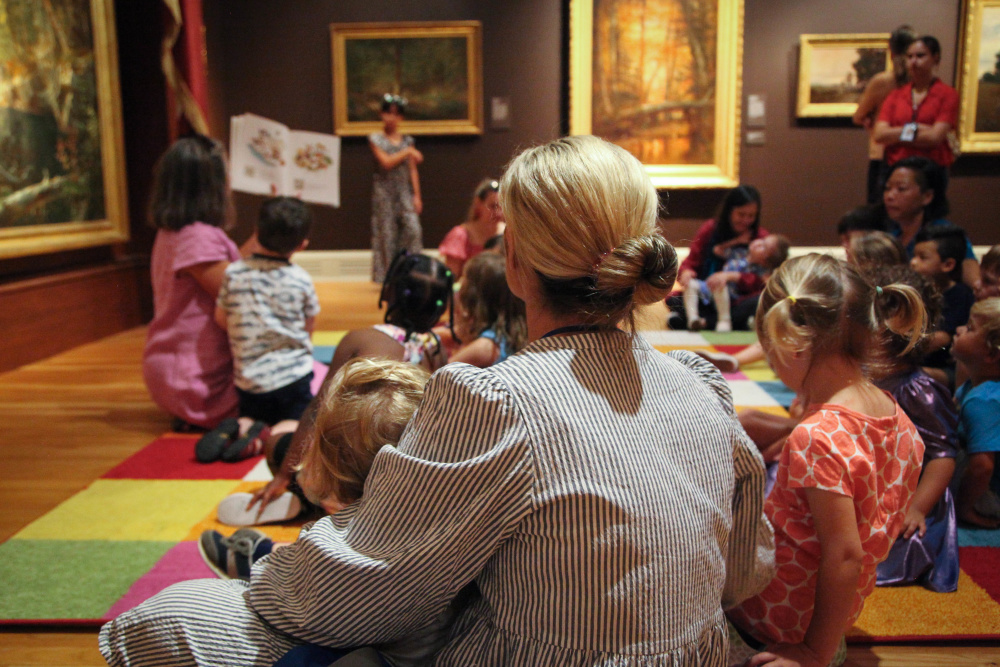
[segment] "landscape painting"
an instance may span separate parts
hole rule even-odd
[[[804,35],[800,37],[798,101],[796,114],[800,117],[851,117],[863,92],[871,78],[891,66],[888,48],[888,35],[878,34],[849,34],[845,35]]]
[[[593,133],[626,148],[644,164],[657,185],[663,187],[719,187],[736,183],[737,141],[739,122],[739,88],[742,41],[742,2],[731,0],[571,0],[570,127],[571,134]]]
[[[0,257],[12,257],[127,240],[120,106],[117,79],[117,63],[111,0],[0,0]]]
[[[336,134],[347,135],[367,134],[380,128],[380,105],[384,94],[401,95],[408,102],[401,130],[409,134],[482,133],[482,116],[480,23],[476,22],[442,22],[421,24],[409,23],[383,24],[335,24],[331,26],[332,53],[334,77],[334,125]]]

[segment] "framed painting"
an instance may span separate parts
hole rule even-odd
[[[805,34],[800,36],[799,64],[797,98],[797,116],[801,118],[832,117],[852,117],[857,108],[858,102],[867,84],[874,75],[891,68],[891,57],[888,47],[889,33],[883,34],[835,34],[825,35]]]
[[[477,21],[451,21],[445,22],[371,23],[338,23],[330,25],[333,70],[334,133],[346,136],[366,135],[381,129],[380,106],[383,95],[389,93],[402,96],[407,100],[406,114],[401,124],[401,131],[407,134],[481,134],[483,130],[482,76],[481,69],[481,24]]]
[[[971,153],[1000,153],[1000,0],[964,0],[962,7],[962,32],[960,40],[960,50],[958,79],[961,99],[958,133],[961,151]]]
[[[128,239],[127,199],[113,0],[0,0],[0,258],[24,256],[120,242]]]
[[[571,134],[595,134],[627,149],[645,165],[657,188],[730,187],[738,183],[743,0],[570,0],[569,127]]]

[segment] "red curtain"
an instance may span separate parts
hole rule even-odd
[[[167,12],[161,56],[161,64],[167,83],[168,109],[171,120],[170,135],[171,141],[192,131],[210,135],[206,119],[208,95],[207,86],[207,58],[201,0],[163,0]]]

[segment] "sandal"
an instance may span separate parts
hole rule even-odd
[[[245,434],[228,443],[221,452],[221,459],[226,462],[234,462],[261,454],[264,450],[264,441],[268,436],[270,431],[268,423],[261,421],[254,421]]]
[[[202,463],[209,463],[219,460],[227,446],[239,435],[239,424],[236,418],[224,419],[218,426],[204,434],[198,441],[195,447],[195,458]]]
[[[252,564],[272,552],[273,542],[269,537],[260,531],[248,528],[241,528],[229,538],[214,530],[207,530],[202,533],[198,541],[199,551],[206,564],[222,579],[249,579]]]

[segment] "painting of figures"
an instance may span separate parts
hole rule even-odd
[[[109,125],[109,114],[102,115],[101,105],[118,107],[118,99],[101,99],[108,86],[101,68],[108,66],[107,53],[96,53],[99,47],[106,49],[109,25],[102,6],[96,15],[103,22],[95,32],[95,13],[89,0],[0,0],[0,257],[124,240],[127,226],[108,217],[123,216],[122,191],[106,188],[107,168],[119,170],[109,176],[113,184],[121,175],[119,156],[104,156],[109,144],[103,133],[121,129]],[[94,1],[95,6],[106,4],[109,0]]]
[[[725,187],[737,183],[740,71],[742,51],[742,0],[570,0],[570,133],[577,134],[593,133],[626,148],[644,164],[658,187]]]

